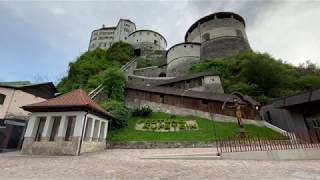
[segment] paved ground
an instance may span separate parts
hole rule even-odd
[[[219,160],[156,160],[140,159],[141,157],[153,155],[183,154],[192,153],[209,153],[215,150],[207,148],[200,148],[198,149],[161,149],[139,150],[108,150],[104,152],[84,155],[77,157],[72,157],[68,156],[64,157],[28,156],[22,156],[16,153],[8,153],[0,154],[0,179],[181,179],[185,180],[190,179],[287,179],[320,179],[320,161],[241,161]]]

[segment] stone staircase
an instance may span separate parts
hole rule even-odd
[[[218,154],[217,152],[212,152],[208,153],[201,153],[183,154],[178,154],[160,155],[148,156],[140,157],[140,159],[154,159],[171,160],[220,160],[221,158]]]
[[[120,71],[125,73],[127,76],[133,73],[133,71],[136,67],[136,65],[137,57],[132,57],[134,58],[130,58],[132,59],[120,68]],[[102,92],[104,88],[102,84],[99,85],[99,86],[88,93],[88,95],[91,99],[95,99],[99,94],[100,93]]]

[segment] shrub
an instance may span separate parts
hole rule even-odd
[[[132,116],[137,116],[135,117],[139,116],[142,117],[146,117],[150,115],[152,113],[152,109],[148,106],[144,106],[141,108],[136,109],[132,112]]]
[[[116,119],[112,120],[111,127],[114,128],[121,128],[127,126],[129,117],[129,111],[125,106],[123,102],[120,102],[115,100],[111,100],[109,101],[105,101],[101,103],[101,106],[113,115],[115,118]]]
[[[180,122],[179,127],[179,129],[182,130],[186,129],[185,128],[185,124],[181,124]]]

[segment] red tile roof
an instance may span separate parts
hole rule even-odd
[[[80,89],[79,89],[72,91],[63,95],[53,98],[43,102],[23,106],[23,110],[24,109],[31,112],[35,112],[35,109],[38,113],[40,109],[47,109],[54,108],[52,109],[61,108],[68,110],[68,108],[87,108],[88,110],[92,110],[102,115],[110,117],[113,117],[110,113],[106,111],[101,107],[86,94],[86,92]]]

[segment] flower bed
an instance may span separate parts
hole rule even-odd
[[[196,121],[197,120],[188,120],[164,119],[151,119],[153,120],[148,119],[146,120],[142,120],[137,122],[136,126],[136,130],[149,131],[165,132],[184,131],[198,130],[198,125]]]

